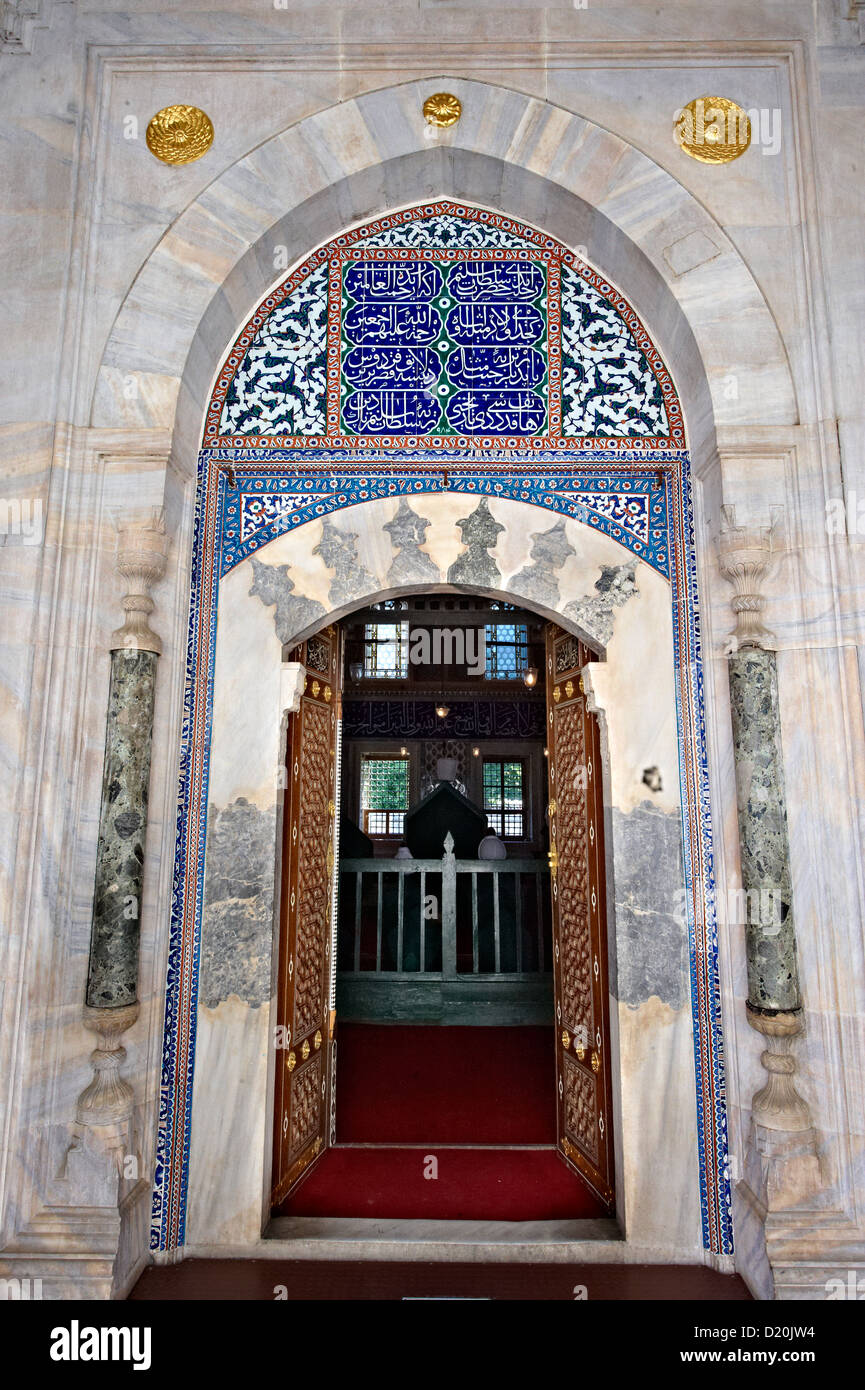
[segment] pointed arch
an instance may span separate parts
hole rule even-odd
[[[542,207],[544,228],[569,246],[584,246],[587,260],[627,292],[662,353],[678,385],[696,469],[701,474],[713,466],[715,425],[795,424],[797,411],[791,372],[777,325],[747,264],[722,228],[672,175],[618,136],[560,107],[493,84],[441,77],[462,100],[464,116],[440,145],[430,145],[419,112],[429,81],[383,88],[321,111],[274,136],[221,174],[175,221],[148,257],[117,315],[103,355],[90,414],[93,426],[171,429],[177,466],[191,472],[202,420],[224,346],[269,284],[274,284],[275,251],[290,265],[338,227],[376,217],[387,209],[439,195],[481,201],[487,206],[531,222]],[[686,269],[675,252],[675,272],[666,253],[687,246]]]

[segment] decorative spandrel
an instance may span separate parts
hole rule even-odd
[[[262,435],[321,436],[326,432],[325,399],[327,354],[328,268],[324,265],[310,275],[271,312],[241,354],[236,345],[218,385],[223,399],[219,429],[222,434],[251,436]]]

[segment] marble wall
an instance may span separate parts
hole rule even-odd
[[[740,1189],[736,1211],[737,1262],[760,1296],[825,1297],[826,1280],[862,1256],[864,1185],[865,968],[861,832],[865,771],[862,680],[865,463],[861,144],[865,57],[859,26],[837,0],[719,0],[710,7],[602,4],[418,0],[330,8],[295,0],[284,11],[246,0],[122,11],[102,0],[74,6],[46,1],[4,44],[4,340],[16,346],[1,369],[4,528],[1,751],[7,795],[0,811],[0,917],[4,926],[0,1039],[4,1148],[0,1170],[1,1272],[44,1275],[49,1295],[105,1296],[124,1289],[143,1263],[156,1116],[188,605],[192,485],[204,401],[225,346],[283,268],[350,223],[439,194],[472,199],[541,226],[587,255],[634,303],[674,373],[698,473],[696,535],[703,605],[707,727],[721,902],[738,886],[738,846],[726,651],[733,616],[714,550],[723,502],[744,522],[778,520],[778,558],[767,583],[766,623],[774,633],[805,1037],[796,1044],[800,1085],[822,1140],[823,1200],[778,1225],[769,1269],[762,1224]],[[173,547],[152,623],[161,637],[141,926],[140,1019],[127,1037],[141,1188],[127,1196],[120,1237],[94,1225],[81,1248],[67,1179],[58,1180],[92,1044],[80,1021],[87,971],[112,629],[118,625],[121,588],[113,573],[116,526],[164,505]],[[255,1102],[237,1121],[261,1136],[266,1073],[258,1032],[265,1009],[261,891],[213,898],[198,1046],[213,1057],[227,1044]],[[634,891],[626,876],[616,887],[620,1046],[647,1144],[662,1144],[663,1117],[639,1110],[640,1030],[656,1026],[678,1057],[691,1026],[669,975],[633,933]],[[650,842],[673,877],[669,758],[652,744],[664,791],[646,789],[641,738],[623,725],[611,771],[612,848],[640,857]],[[717,169],[686,158],[670,136],[675,108],[711,89],[778,119],[779,146]],[[744,929],[730,916],[719,927],[733,1180],[742,1173],[761,1043],[746,1027]],[[333,608],[324,555],[308,550],[296,590],[244,563],[238,604],[267,658],[261,698],[277,703],[278,603],[291,626],[296,598]],[[222,826],[235,825],[255,852],[270,832],[272,755],[214,783],[216,859]],[[213,149],[198,163],[171,169],[151,157],[142,138],[151,114],[177,98],[205,107],[217,128]],[[526,572],[526,601],[555,576],[562,597],[579,605],[622,555],[593,555],[591,581],[503,538],[502,576]],[[442,88],[460,93],[466,115],[450,133],[431,141],[419,114],[422,97]],[[625,1147],[626,1222],[681,1220],[654,1202],[648,1170],[629,1168]],[[644,566],[626,600],[627,574],[606,581],[612,649],[646,597]],[[236,994],[221,940],[243,923],[247,990]],[[252,1231],[254,1203],[248,1177],[243,1193],[224,1207],[225,1232]],[[599,706],[615,708],[616,665],[607,661],[593,673]],[[650,905],[658,934],[677,955],[674,911],[664,899]],[[377,579],[386,555],[357,528],[360,563]],[[683,1115],[694,1093],[679,1069],[670,1088]],[[203,1229],[206,1191],[192,1198],[190,1229]],[[460,534],[453,528],[439,564],[457,561]],[[261,565],[298,563],[275,544]],[[252,745],[241,706],[238,739]]]

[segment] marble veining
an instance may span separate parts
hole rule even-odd
[[[295,584],[290,575],[290,565],[270,566],[252,556],[250,562],[255,580],[248,593],[260,599],[265,606],[275,606],[274,618],[277,634],[282,642],[286,642],[290,636],[318,617],[324,617],[326,612],[324,605],[295,592]]]
[[[122,649],[112,652],[97,878],[95,887],[86,1003],[95,1008],[118,1008],[137,1001],[139,940],[144,856],[157,657],[156,652]]]
[[[768,650],[743,647],[729,656],[729,668],[742,879],[746,895],[746,946],[750,1003],[767,1011],[794,1011],[801,1005],[792,905],[786,803],[779,733],[780,725],[775,654]]]
[[[550,530],[531,533],[531,563],[515,574],[510,581],[518,592],[547,606],[555,606],[559,601],[559,585],[557,574],[569,557],[575,553],[567,538],[564,520],[559,520]]]
[[[223,808],[212,807],[209,819],[205,894],[206,904],[203,918],[199,994],[200,1003],[211,1009],[232,995],[255,1008],[270,998],[273,931],[273,889],[275,854],[275,815],[272,809],[263,811],[242,797]]]
[[[387,574],[387,582],[392,585],[401,585],[411,582],[434,582],[440,579],[441,573],[428,553],[422,549],[431,522],[413,510],[407,500],[403,498],[393,519],[382,528],[388,533],[396,553]]]
[[[616,951],[615,996],[622,1002],[634,1008],[654,996],[677,1011],[687,1003],[687,976],[685,967],[688,945],[682,895],[684,880],[681,850],[681,819],[678,813],[661,811],[648,801],[626,813],[613,807],[612,825],[615,874]]]
[[[638,593],[635,575],[636,567],[635,562],[617,566],[603,566],[599,578],[594,584],[595,593],[585,595],[566,604],[564,612],[605,646],[612,636],[615,610],[625,604],[633,594]]]
[[[497,543],[498,536],[506,528],[491,515],[487,501],[484,497],[469,515],[459,520],[458,524],[465,550],[448,569],[448,581],[452,583],[485,587],[494,586],[502,578],[494,557],[489,552]]]
[[[372,575],[359,563],[357,545],[358,533],[338,526],[331,520],[330,516],[325,516],[321,540],[312,553],[320,556],[329,569],[334,572],[329,592],[329,600],[334,607],[338,607],[353,597],[359,586],[372,587]]]

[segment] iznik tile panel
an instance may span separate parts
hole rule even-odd
[[[360,255],[343,269],[342,281],[342,352],[339,390],[343,433],[361,435],[413,434],[514,436],[522,439],[546,433],[549,396],[547,322],[548,268],[516,252],[500,260],[468,258],[466,253],[428,252],[425,257],[406,259],[398,252],[381,251],[373,255]],[[557,402],[560,374],[557,367],[555,389]]]
[[[481,467],[456,453],[449,456],[447,473],[430,465],[434,460],[403,455],[396,470],[385,455],[359,469],[350,449],[336,455],[330,451],[217,449],[211,455],[224,464],[231,463],[233,481],[224,494],[221,572],[226,573],[282,533],[344,508],[375,499],[445,491],[524,501],[600,530],[668,577],[669,573],[668,499],[663,470],[675,465],[684,456],[674,451],[655,451],[652,470],[645,467],[645,457],[619,451],[612,457],[599,450],[578,452],[570,450],[565,460],[558,454],[541,467],[526,450],[503,467],[503,459],[488,458]]]
[[[562,383],[563,409],[562,434],[567,437],[607,437],[662,436],[670,433],[661,385],[624,321],[609,303],[571,267],[562,267]]]
[[[327,341],[327,266],[313,273],[268,317],[248,349],[226,392],[220,426],[223,434],[266,435],[272,434],[323,435],[326,427],[325,396]]]
[[[238,339],[222,373],[208,412],[206,443],[239,444],[251,438],[277,446],[416,448],[570,447],[577,441],[624,439],[649,447],[684,446],[681,415],[668,373],[637,316],[618,292],[567,249],[538,231],[484,210],[439,205],[397,213],[338,238],[318,250],[263,302]]]

